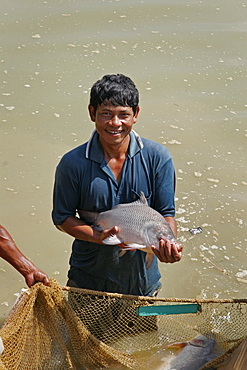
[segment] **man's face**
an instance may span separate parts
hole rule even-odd
[[[96,110],[89,104],[89,113],[92,121],[95,122],[95,126],[100,136],[100,140],[102,145],[107,144],[109,145],[120,144],[127,138],[132,128],[133,124],[137,121],[137,117],[139,112],[139,108],[138,106],[135,115],[133,109],[127,106],[114,106],[109,103],[99,105]]]

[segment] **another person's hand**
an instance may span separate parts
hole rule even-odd
[[[49,286],[49,280],[47,275],[42,271],[36,267],[34,265],[33,270],[32,270],[25,275],[24,275],[27,286],[30,287],[36,283],[38,282],[42,282],[44,285]]]
[[[173,263],[181,260],[182,256],[183,245],[182,245],[178,243],[172,242],[168,240],[160,239],[159,247],[159,251],[155,247],[151,247],[154,253],[161,262],[169,263]]]

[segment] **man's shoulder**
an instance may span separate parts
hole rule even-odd
[[[166,158],[167,159],[171,158],[171,155],[169,151],[163,144],[159,143],[156,142],[146,138],[141,138],[141,139],[143,143],[143,150],[152,155],[157,156],[161,156]]]
[[[80,157],[84,152],[85,154],[86,146],[87,143],[83,143],[85,144],[82,144],[72,149],[66,153],[65,153],[63,157],[67,158],[74,157],[79,155]]]
[[[69,151],[63,155],[60,161],[60,165],[68,165],[77,163],[78,159],[80,159],[80,162],[85,159],[86,143],[83,144]]]

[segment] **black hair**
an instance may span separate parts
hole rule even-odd
[[[113,74],[109,75],[105,75],[99,80],[94,83],[91,89],[90,98],[90,103],[94,108],[96,112],[98,105],[107,103],[108,100],[113,106],[128,106],[132,108],[135,115],[135,113],[139,103],[139,93],[133,81],[128,77],[124,75],[120,74]]]

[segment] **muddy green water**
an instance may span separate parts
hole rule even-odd
[[[246,78],[247,64],[246,34],[247,28],[247,2],[235,0],[171,0],[155,1],[139,0],[46,0],[2,0],[0,20],[0,60],[1,72],[0,115],[0,154],[1,176],[0,199],[1,224],[9,230],[21,250],[38,266],[65,285],[72,238],[57,231],[50,220],[54,171],[61,156],[67,151],[87,140],[93,128],[87,112],[90,86],[99,78],[108,73],[123,73],[129,75],[139,88],[141,111],[135,129],[140,135],[164,144],[172,153],[177,173],[176,205],[180,239],[185,245],[183,260],[175,265],[160,264],[163,287],[160,296],[194,298],[246,298],[247,278],[246,228],[247,198],[246,194],[247,122]],[[15,294],[25,285],[24,278],[2,259],[0,265],[1,290],[0,295],[0,321],[5,319],[16,298]],[[187,230],[201,226],[204,232],[193,236]]]

